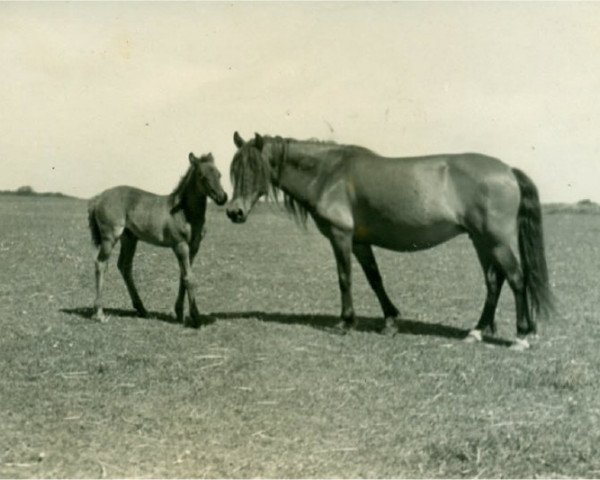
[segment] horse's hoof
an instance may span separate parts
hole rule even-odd
[[[398,334],[398,329],[395,327],[385,326],[380,332],[380,334],[389,337],[393,338],[394,337]]]
[[[529,349],[530,345],[527,339],[525,338],[516,338],[512,345],[509,348],[514,351],[524,351]]]
[[[354,323],[342,321],[341,321],[334,325],[331,329],[331,331],[336,334],[340,335],[344,335],[348,334],[353,327]]]
[[[191,317],[186,319],[185,319],[183,323],[185,327],[190,328],[199,329],[202,323],[200,319]]]
[[[97,313],[92,316],[92,320],[97,321],[95,322],[101,323],[103,324],[108,322],[109,318],[107,315],[100,313],[102,314],[100,314]]]
[[[470,331],[469,331],[468,335],[463,339],[463,342],[468,344],[473,343],[481,342],[483,338],[482,336],[482,332],[480,330],[474,329]]]

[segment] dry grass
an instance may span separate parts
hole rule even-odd
[[[134,317],[113,259],[107,281],[106,300],[112,318],[108,324],[93,323],[89,317],[93,293],[92,250],[86,228],[85,204],[77,200],[0,197],[0,405],[0,477],[531,477],[600,477],[598,372],[600,363],[598,303],[600,292],[597,269],[600,216],[556,214],[546,218],[548,254],[554,289],[560,300],[560,317],[542,326],[541,335],[530,352],[517,355],[500,344],[463,345],[459,338],[477,319],[485,293],[475,254],[464,237],[427,252],[402,255],[378,250],[377,254],[389,292],[404,312],[400,335],[390,338],[377,334],[381,321],[378,306],[359,268],[355,268],[355,303],[361,319],[361,330],[342,337],[329,331],[340,309],[333,257],[325,240],[311,228],[305,233],[283,215],[265,207],[242,226],[230,225],[222,211],[213,208],[196,269],[200,283],[202,308],[215,321],[196,331],[175,323],[171,312],[178,285],[176,262],[171,252],[141,244],[134,267],[139,290],[154,318],[144,320]],[[512,297],[504,292],[498,314],[501,339],[511,339],[515,329]]]

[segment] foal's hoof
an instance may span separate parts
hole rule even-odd
[[[385,319],[385,324],[383,328],[380,332],[381,334],[386,336],[393,337],[398,334],[397,318],[395,317],[389,317]]]
[[[469,331],[468,335],[463,339],[463,342],[468,344],[473,343],[481,342],[483,338],[482,333],[480,330],[474,329]]]
[[[530,345],[527,339],[525,338],[516,338],[512,345],[509,348],[514,351],[524,351],[529,349]]]

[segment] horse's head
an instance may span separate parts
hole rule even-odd
[[[220,182],[221,174],[215,164],[214,159],[211,153],[196,158],[190,151],[189,158],[190,164],[194,167],[193,180],[197,189],[209,197],[218,205],[224,205],[227,201],[228,197]]]
[[[243,223],[260,197],[267,195],[269,191],[270,175],[269,163],[262,156],[264,141],[260,134],[255,134],[255,138],[246,143],[236,131],[234,137],[234,143],[238,149],[233,158],[230,171],[233,188],[233,197],[227,208],[227,216],[235,223]]]

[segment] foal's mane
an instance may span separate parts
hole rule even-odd
[[[182,200],[186,189],[200,163],[214,162],[214,159],[211,153],[197,157],[197,161],[191,162],[185,174],[182,176],[174,190],[168,195],[170,206],[175,208],[178,207]]]

